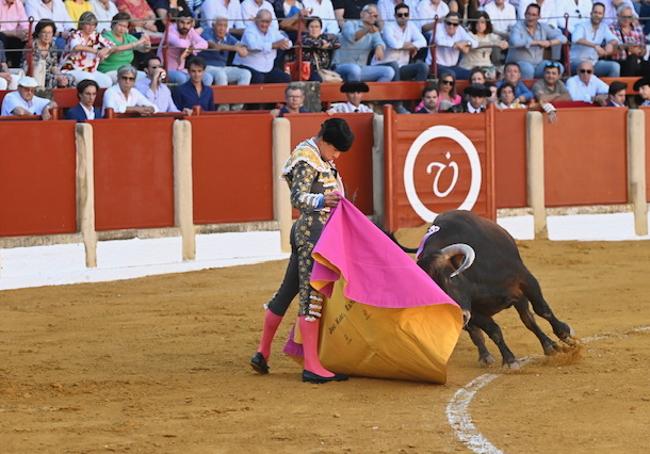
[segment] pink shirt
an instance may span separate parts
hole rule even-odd
[[[208,49],[208,42],[200,36],[195,29],[191,29],[185,37],[180,37],[176,24],[172,24],[169,28],[168,33],[166,63],[166,70],[177,70],[186,72],[185,65],[185,58],[180,58],[185,49],[191,46],[195,49],[195,56],[198,50]],[[163,59],[163,47],[161,46],[158,51],[159,58]]]
[[[11,31],[28,28],[27,22],[28,18],[25,11],[24,6],[21,0],[15,0],[13,4],[9,5],[5,0],[0,0],[0,31]],[[16,23],[7,23],[4,21],[14,22]]]

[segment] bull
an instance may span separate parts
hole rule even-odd
[[[530,304],[535,313],[549,322],[555,335],[566,344],[574,345],[573,332],[569,325],[557,319],[544,298],[538,281],[525,266],[513,237],[497,224],[467,211],[458,210],[444,213],[437,216],[427,236],[418,250],[417,263],[439,286],[459,304],[464,313],[465,327],[478,350],[480,364],[487,365],[494,363],[494,359],[487,349],[482,331],[495,343],[501,354],[504,366],[514,368],[519,367],[515,356],[506,344],[500,328],[492,317],[504,309],[514,306],[525,326],[536,335],[546,355],[551,355],[562,350],[561,346],[546,335],[537,324],[530,310]]]

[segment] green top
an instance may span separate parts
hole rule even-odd
[[[124,65],[131,64],[134,58],[134,54],[133,50],[128,50],[122,51],[110,55],[98,65],[98,69],[100,72],[105,73],[118,70],[118,68]],[[128,34],[123,35],[122,41],[119,41],[112,31],[107,31],[102,35],[117,46],[134,43],[139,39],[132,35]]]

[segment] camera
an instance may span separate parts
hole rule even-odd
[[[165,80],[167,76],[166,71],[162,70],[161,71],[159,77],[160,82],[165,81]]]

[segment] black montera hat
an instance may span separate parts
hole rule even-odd
[[[473,84],[464,89],[464,94],[468,96],[483,97],[491,97],[491,92],[489,88],[482,84]]]
[[[324,141],[330,144],[340,151],[344,152],[349,150],[354,140],[354,135],[346,121],[341,118],[331,118],[323,122],[321,126],[320,135]]]
[[[341,85],[340,90],[341,93],[353,93],[357,92],[361,93],[365,93],[369,92],[369,86],[365,82],[357,81],[352,81],[350,82],[346,82]]]
[[[650,85],[650,77],[642,77],[634,83],[633,88],[636,92],[637,91],[643,86],[646,85]]]

